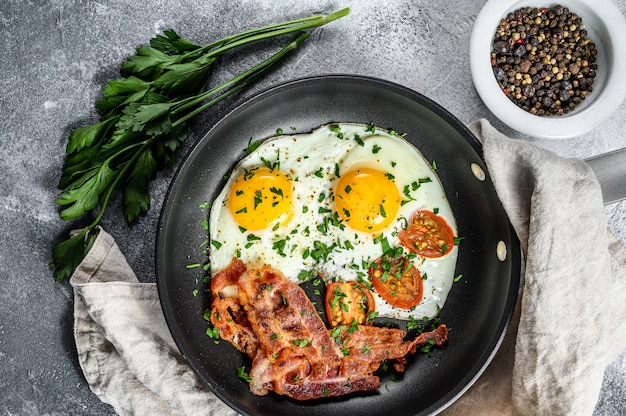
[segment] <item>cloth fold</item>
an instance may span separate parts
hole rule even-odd
[[[469,126],[483,143],[484,158],[497,193],[521,242],[525,259],[524,283],[512,321],[502,345],[491,364],[469,390],[441,414],[450,415],[591,415],[595,407],[606,368],[626,346],[626,309],[622,306],[626,295],[626,246],[607,228],[599,185],[589,166],[581,160],[563,158],[523,141],[510,139],[498,132],[485,120],[479,120]],[[93,392],[121,415],[230,415],[235,413],[202,385],[179,352],[169,332],[160,305],[156,285],[139,282],[111,236],[101,229],[95,243],[70,280],[75,292],[75,338],[80,365]]]
[[[92,391],[103,401],[113,406],[116,412],[121,415],[151,416],[158,415],[236,415],[236,413],[205,388],[184,360],[169,332],[160,304],[156,284],[139,282],[111,235],[100,229],[94,245],[70,280],[74,290],[74,332],[80,365]]]
[[[523,287],[512,322],[501,347],[490,366],[465,395],[446,411],[444,415],[591,415],[596,405],[606,368],[626,347],[626,309],[623,305],[626,298],[626,247],[606,225],[600,186],[590,167],[583,160],[563,158],[525,142],[508,138],[496,130],[485,120],[479,120],[468,126],[483,143],[484,158],[497,193],[520,240],[526,261]]]

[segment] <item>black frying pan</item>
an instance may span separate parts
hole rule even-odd
[[[296,80],[267,90],[241,105],[216,124],[190,151],[177,172],[166,196],[160,219],[156,247],[157,284],[165,317],[173,337],[188,363],[205,385],[239,413],[254,415],[319,415],[330,416],[387,414],[393,416],[437,413],[460,396],[481,373],[493,356],[503,337],[515,304],[520,278],[520,255],[519,244],[494,189],[483,161],[480,143],[464,125],[442,107],[420,94],[396,84],[368,77],[333,75]],[[449,342],[445,349],[435,351],[430,358],[418,353],[410,358],[406,372],[396,381],[383,373],[380,391],[340,398],[300,402],[270,394],[263,397],[252,396],[246,382],[237,376],[236,368],[250,365],[248,359],[226,342],[214,343],[205,333],[204,310],[210,307],[209,298],[201,281],[203,274],[201,268],[187,269],[187,264],[206,261],[198,246],[207,237],[199,222],[208,214],[199,204],[214,200],[224,183],[223,178],[243,156],[249,140],[271,137],[279,127],[287,131],[307,132],[324,123],[349,122],[369,123],[407,133],[407,137],[429,161],[434,161],[457,221],[459,235],[465,239],[460,243],[456,274],[464,277],[454,284],[440,318],[451,329]],[[488,174],[483,182],[472,173],[471,164],[476,164]],[[507,246],[507,257],[499,260],[495,250],[501,241]]]

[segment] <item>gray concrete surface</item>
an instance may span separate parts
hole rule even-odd
[[[565,156],[588,157],[625,147],[626,103],[606,123],[582,137],[561,141],[537,140],[515,132],[502,125],[483,105],[471,83],[468,55],[470,32],[484,0],[438,1],[434,0],[336,1],[305,2],[293,0],[272,1],[130,0],[91,1],[87,0],[2,0],[0,7],[0,174],[0,415],[113,415],[113,410],[90,392],[77,361],[72,334],[72,290],[67,282],[55,283],[49,268],[52,245],[66,237],[69,230],[84,223],[63,223],[54,202],[68,132],[97,119],[94,104],[105,82],[118,76],[119,65],[138,45],[146,43],[157,31],[172,27],[182,35],[200,43],[268,23],[352,6],[351,16],[318,31],[287,64],[245,92],[204,113],[196,122],[184,151],[235,104],[262,89],[293,78],[326,73],[347,73],[367,75],[394,81],[425,94],[467,123],[483,116],[508,135],[521,138]],[[130,227],[124,222],[118,203],[105,214],[102,224],[115,238],[142,282],[154,281],[154,242],[159,211],[174,169],[165,169],[150,186],[153,197],[151,211]],[[626,414],[626,351],[607,368],[602,394],[596,408],[595,416]],[[606,207],[607,221],[626,242],[626,200]],[[234,71],[263,56],[268,51],[257,49],[244,56],[234,56],[228,70]],[[612,342],[609,328],[605,340],[591,340],[584,348],[601,348],[603,343]],[[626,0],[616,0],[620,9],[626,13]]]

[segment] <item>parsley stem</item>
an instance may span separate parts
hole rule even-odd
[[[247,70],[235,77],[207,91],[184,103],[183,105],[172,110],[171,114],[174,115],[191,107],[196,105],[219,92],[232,86],[234,86],[222,94],[185,115],[173,123],[173,127],[178,125],[192,118],[221,100],[245,87],[263,74],[273,66],[281,61],[287,54],[295,49],[310,35],[303,33],[294,41],[287,45],[282,49],[262,62]]]
[[[239,33],[222,39],[182,55],[180,59],[181,61],[197,54],[201,54],[207,51],[209,56],[216,56],[228,50],[250,43],[265,39],[303,30],[319,27],[347,15],[351,9],[345,8],[327,15],[316,15],[275,24]]]

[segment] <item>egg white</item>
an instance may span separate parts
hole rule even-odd
[[[269,265],[283,272],[288,279],[298,283],[316,274],[327,280],[367,280],[367,266],[382,255],[380,237],[384,237],[392,247],[400,245],[397,235],[418,209],[434,210],[445,219],[457,235],[456,223],[442,186],[431,165],[414,146],[400,136],[372,126],[342,123],[325,125],[305,134],[281,135],[266,140],[236,166],[211,208],[209,223],[210,239],[213,245],[210,251],[211,274],[224,269],[236,255],[250,268]],[[392,223],[382,231],[371,233],[354,230],[333,216],[333,192],[339,175],[359,167],[369,167],[391,174],[404,202]],[[289,224],[276,228],[272,227],[254,232],[242,231],[228,209],[227,198],[234,181],[247,170],[270,163],[291,177],[294,190],[293,195],[294,215]],[[448,255],[438,258],[416,258],[413,263],[423,276],[424,294],[421,303],[410,310],[394,307],[373,291],[379,316],[403,319],[414,318],[435,317],[443,306],[453,282],[458,249],[454,247]]]
[[[213,244],[210,254],[211,272],[215,273],[228,266],[234,256],[238,256],[249,267],[260,267],[267,264],[281,271],[291,281],[300,282],[304,272],[314,271],[315,261],[311,256],[304,257],[306,250],[310,250],[311,242],[325,240],[317,229],[317,225],[323,221],[324,213],[319,212],[329,209],[330,201],[325,201],[320,195],[329,195],[332,177],[335,173],[335,164],[353,145],[350,141],[338,139],[330,127],[326,126],[305,135],[282,135],[271,138],[263,142],[257,149],[242,160],[233,171],[223,189],[212,205],[209,222],[210,238]],[[290,223],[275,230],[270,227],[264,230],[242,232],[227,206],[227,197],[234,181],[247,170],[277,163],[278,169],[292,178],[293,192],[294,215]],[[272,248],[284,240],[285,245],[280,254],[278,250]]]

